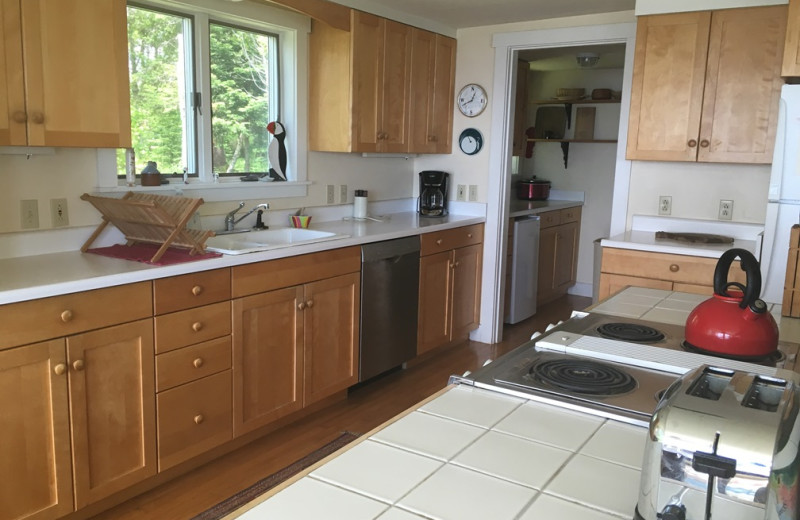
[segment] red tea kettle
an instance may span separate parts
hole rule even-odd
[[[778,337],[778,328],[774,318],[768,311],[766,303],[758,298],[761,290],[761,279],[759,263],[751,253],[743,249],[734,248],[723,253],[719,259],[714,272],[714,296],[694,308],[687,319],[685,329],[685,339],[690,346],[713,355],[742,359],[756,359],[772,355],[777,351]],[[746,275],[746,287],[737,282],[728,282],[728,273],[733,260],[738,257],[742,268]]]

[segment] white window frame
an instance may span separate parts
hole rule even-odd
[[[198,89],[203,92],[201,113],[196,115],[198,128],[198,178],[189,178],[188,185],[181,182],[157,187],[128,186],[117,175],[116,150],[97,149],[97,193],[108,193],[133,191],[199,197],[207,201],[293,197],[305,197],[309,183],[307,173],[308,35],[310,31],[310,20],[305,16],[284,10],[249,2],[230,2],[216,0],[136,0],[137,4],[192,15],[194,19],[194,43],[198,66],[195,72]],[[242,183],[238,177],[221,177],[215,183],[210,163],[211,155],[205,152],[211,149],[210,82],[208,23],[209,19],[245,28],[277,34],[279,38],[279,81],[281,121],[287,130],[288,169],[290,182],[256,182]]]

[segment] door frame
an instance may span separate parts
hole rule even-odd
[[[626,150],[636,24],[631,22],[589,26],[502,33],[494,33],[492,44],[495,50],[491,129],[489,143],[489,162],[499,167],[489,168],[485,238],[482,276],[481,325],[472,335],[472,339],[487,343],[499,343],[502,339],[504,310],[505,274],[504,260],[507,246],[507,225],[510,196],[509,185],[510,181],[513,114],[515,109],[514,89],[516,84],[517,57],[520,50],[612,44],[626,44],[623,81],[610,229],[610,235],[622,233],[626,226],[631,163],[624,158]]]

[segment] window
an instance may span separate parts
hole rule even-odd
[[[148,161],[155,161],[162,173],[182,177],[185,172],[201,181],[212,182],[218,176],[269,175],[268,148],[271,136],[267,130],[268,123],[279,119],[280,98],[279,55],[279,35],[204,13],[182,13],[138,3],[128,5],[129,70],[130,76],[132,138],[138,172]],[[117,154],[117,175],[124,176],[124,150]]]

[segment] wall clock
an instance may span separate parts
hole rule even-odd
[[[457,104],[460,111],[466,116],[471,117],[475,117],[482,113],[486,107],[488,102],[488,97],[484,88],[477,84],[473,83],[464,86],[460,91],[457,98]]]
[[[483,136],[476,128],[466,128],[460,135],[458,142],[462,152],[468,155],[475,155],[483,148]]]

